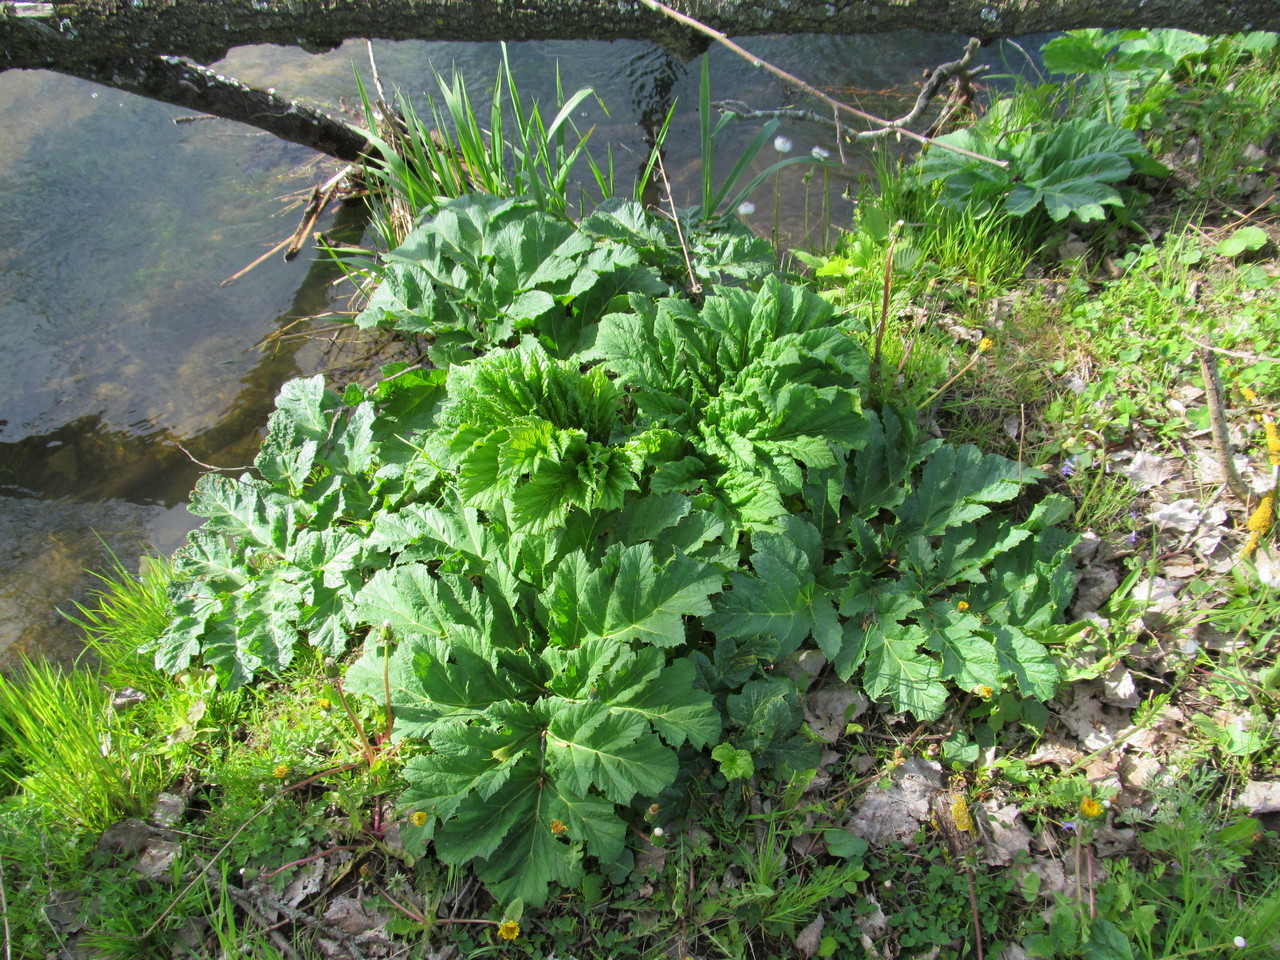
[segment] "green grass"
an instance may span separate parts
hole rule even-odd
[[[51,822],[56,819],[89,830],[101,830],[123,817],[141,815],[166,781],[166,771],[157,758],[153,744],[122,715],[112,709],[112,695],[91,672],[77,671],[65,672],[57,666],[28,662],[14,679],[0,677],[0,733],[12,754],[10,772],[18,781],[24,794],[47,813]]]
[[[166,558],[144,557],[140,563],[141,572],[135,576],[127,570],[118,556],[110,552],[107,572],[94,573],[102,585],[92,590],[88,604],[75,604],[77,615],[66,615],[67,619],[80,628],[87,649],[97,661],[105,682],[117,689],[131,688],[153,696],[160,695],[172,685],[172,679],[155,669],[146,655],[140,655],[139,650],[159,637],[167,628],[173,616],[167,592],[171,565]]]

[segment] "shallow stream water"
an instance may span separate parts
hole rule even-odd
[[[230,285],[219,285],[295,230],[300,212],[287,201],[337,171],[339,164],[246,127],[211,118],[175,123],[186,111],[55,74],[11,71],[0,75],[0,545],[0,667],[24,652],[69,661],[80,652],[76,630],[59,615],[96,583],[88,571],[104,569],[111,550],[131,569],[144,551],[172,552],[196,523],[184,503],[204,463],[231,466],[251,463],[276,391],[290,377],[313,374],[326,363],[323,343],[299,338],[265,353],[253,345],[296,319],[345,308],[350,289],[335,283],[340,272],[311,248],[289,264],[276,255]],[[677,64],[645,42],[511,44],[511,61],[523,95],[553,103],[557,68],[566,92],[591,85],[609,113],[592,102],[578,119],[600,158],[610,144],[620,181],[629,184],[645,153],[643,122],[663,113],[672,97],[680,102],[665,161],[681,201],[699,177],[697,118],[698,64]],[[911,33],[853,38],[810,36],[750,39],[748,48],[796,74],[885,115],[903,112],[924,69],[959,56],[964,38]],[[220,72],[340,111],[357,103],[355,70],[369,76],[367,46],[360,40],[320,56],[271,46],[238,49],[216,66]],[[499,44],[375,43],[381,81],[416,97],[432,89],[431,70],[462,73],[480,110],[502,59]],[[760,109],[792,103],[780,82],[721,48],[710,51],[713,97],[741,99]],[[797,175],[781,184],[779,219],[790,236],[802,233],[804,190]],[[798,151],[833,146],[828,131],[800,122],[784,129]],[[753,227],[767,235],[774,227],[773,190],[758,199]],[[324,230],[359,229],[356,211],[330,213],[317,227]],[[859,160],[845,171],[844,183],[868,169]],[[736,144],[748,141],[756,128],[742,123]],[[734,142],[722,154],[732,163]]]

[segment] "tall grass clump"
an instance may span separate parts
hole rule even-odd
[[[19,784],[24,794],[51,818],[97,831],[124,817],[141,814],[163,785],[164,769],[142,734],[128,723],[127,714],[117,714],[112,707],[112,695],[93,674],[81,670],[67,672],[52,664],[27,662],[13,679],[0,677],[0,734],[13,758],[3,771]]]
[[[432,213],[447,201],[476,191],[499,197],[531,197],[544,211],[568,218],[576,190],[581,207],[587,206],[587,191],[569,177],[584,162],[601,200],[616,195],[611,153],[602,166],[586,148],[593,130],[581,131],[573,120],[574,111],[596,93],[585,87],[566,97],[557,74],[557,110],[548,121],[537,101],[528,101],[519,91],[504,44],[502,63],[494,84],[487,128],[482,125],[464,80],[456,71],[448,78],[435,73],[440,100],[428,95],[425,116],[403,94],[397,93],[394,105],[374,101],[357,77],[368,129],[379,132],[369,138],[379,152],[365,164],[365,176],[375,195],[375,224],[387,249],[395,246],[423,213]]]
[[[172,680],[155,669],[150,657],[138,651],[152,642],[166,630],[173,617],[168,591],[172,565],[166,557],[143,557],[138,575],[130,573],[115,553],[110,553],[106,572],[94,574],[102,585],[92,590],[87,604],[75,603],[76,613],[63,615],[80,629],[87,649],[98,661],[103,680],[115,689],[132,688],[152,697],[160,695],[172,686]]]

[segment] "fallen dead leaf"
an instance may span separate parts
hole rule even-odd
[[[911,758],[893,771],[890,784],[887,788],[876,787],[869,791],[854,809],[846,827],[877,847],[895,841],[911,844],[919,825],[930,820],[932,800],[944,789],[942,769],[937,763],[919,758]]]
[[[1131,673],[1126,669],[1122,663],[1117,662],[1111,668],[1103,679],[1103,702],[1119,707],[1131,709],[1137,706],[1141,700]]]
[[[1185,553],[1165,559],[1162,564],[1161,571],[1168,577],[1178,579],[1192,579],[1200,572],[1201,564],[1193,557]],[[1216,546],[1216,539],[1213,545]]]
[[[1182,467],[1179,461],[1159,457],[1146,451],[1139,451],[1129,463],[1119,467],[1120,472],[1127,476],[1142,491],[1160,487],[1167,487],[1171,482],[1181,478]]]
[[[1239,798],[1239,804],[1247,808],[1254,815],[1280,812],[1280,781],[1249,781]]]
[[[856,688],[851,685],[842,683],[830,683],[806,697],[804,715],[811,731],[815,736],[827,743],[835,744],[844,734],[847,724],[863,713],[869,705],[867,698]]]
[[[815,919],[811,922],[797,935],[795,943],[796,951],[803,960],[808,960],[815,955],[821,944],[822,934],[825,924],[825,918],[820,912]]]

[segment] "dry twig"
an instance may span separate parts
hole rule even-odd
[[[853,139],[876,139],[898,132],[902,132],[920,119],[944,82],[952,78],[966,81],[986,71],[987,65],[972,65],[980,45],[978,40],[971,38],[961,59],[940,65],[934,70],[922,88],[911,110],[897,119],[876,121],[882,125],[875,129],[849,132],[848,136]],[[838,115],[832,119],[810,110],[793,108],[757,110],[738,100],[716,101],[713,106],[725,113],[731,113],[743,119],[784,119],[810,122],[842,130]]]
[[[1227,483],[1232,493],[1248,506],[1253,494],[1239,474],[1230,451],[1225,409],[1224,392],[1216,357],[1213,351],[1206,347],[1198,347],[1196,352],[1200,365],[1206,393],[1206,405],[1209,411],[1211,431],[1215,452]]]
[[[943,143],[903,127],[894,126],[892,121],[887,121],[835,99],[813,86],[751,53],[720,32],[655,0],[640,0],[644,5],[673,19],[715,40],[757,67],[763,68],[788,84],[827,105],[838,115],[841,111],[924,144],[932,144],[951,151],[1004,168],[1007,163],[968,150]]]

